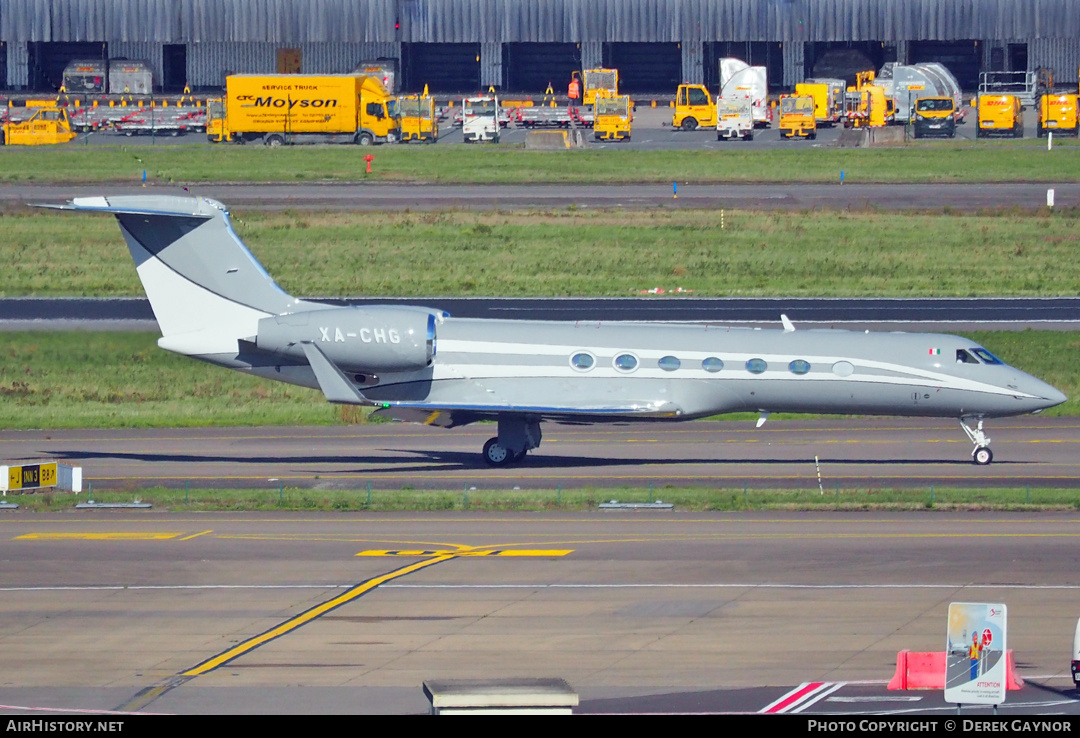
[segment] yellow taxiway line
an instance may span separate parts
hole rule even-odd
[[[363,595],[382,584],[426,567],[454,558],[457,554],[448,554],[420,561],[368,580],[359,584],[343,594],[314,607],[263,633],[253,637],[213,657],[186,671],[180,673],[179,677],[195,677],[206,673],[270,641],[282,636]]]
[[[369,550],[360,552],[355,555],[361,557],[401,556],[414,557],[427,557],[431,556],[442,557],[530,557],[565,556],[573,553],[573,549],[562,550],[526,549],[504,549],[500,550]]]

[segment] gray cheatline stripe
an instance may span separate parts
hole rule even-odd
[[[968,589],[977,588],[1011,590],[1053,590],[1067,591],[1080,590],[1080,585],[1028,585],[981,583],[928,584],[921,583],[899,584],[824,584],[752,583],[712,583],[690,584],[649,583],[593,584],[540,583],[528,584],[382,584],[379,589],[397,588],[430,590],[445,589],[627,589],[632,588],[659,589],[663,588],[676,589],[795,589],[818,590],[855,589]],[[350,589],[354,584],[316,584],[240,585],[213,584],[209,585],[77,585],[0,587],[0,592],[69,591],[174,590],[232,590],[251,589],[255,590],[292,589]]]

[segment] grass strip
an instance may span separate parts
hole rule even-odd
[[[25,510],[39,512],[67,510],[90,497],[97,503],[149,502],[156,509],[181,512],[188,511],[279,510],[288,511],[454,511],[477,510],[506,511],[590,510],[605,502],[643,503],[660,501],[673,504],[678,511],[810,510],[819,511],[892,510],[983,510],[1016,511],[1053,509],[1066,510],[1080,509],[1080,489],[1016,487],[1010,488],[977,488],[847,489],[826,485],[824,489],[713,489],[700,487],[547,489],[508,490],[492,489],[425,490],[401,489],[312,490],[268,485],[266,489],[211,489],[158,487],[118,490],[91,490],[92,495],[49,492],[8,496],[5,500],[18,503]]]
[[[1075,296],[1080,282],[1078,209],[1059,208],[1052,212],[939,213],[847,212],[773,212],[690,210],[547,210],[516,212],[240,212],[233,218],[238,233],[284,289],[299,296],[631,296],[652,288],[691,290],[695,296],[881,297],[982,296]],[[19,208],[0,212],[0,264],[0,296],[139,296],[144,293],[113,218]]]
[[[0,183],[140,183],[145,172],[149,182],[193,184],[199,182],[361,182],[510,183],[562,183],[591,184],[640,182],[731,183],[836,183],[843,170],[845,183],[1057,182],[1074,180],[1080,157],[1080,146],[1070,140],[1058,141],[1050,153],[1042,141],[958,141],[921,142],[875,149],[755,149],[611,150],[589,149],[555,152],[525,151],[522,145],[465,146],[444,144],[432,147],[384,146],[373,150],[349,146],[302,146],[271,149],[260,145],[215,145],[206,143],[101,145],[73,144],[44,147],[5,147],[0,150]],[[363,156],[374,154],[373,173],[368,175]]]
[[[99,333],[42,331],[9,333],[0,351],[0,428],[13,429],[321,425],[366,422],[367,411],[358,407],[329,405],[318,391],[266,380],[208,365],[156,348],[157,333]],[[1071,398],[1064,404],[1044,412],[1047,416],[1080,416],[1080,375],[1076,371],[1080,349],[1080,332],[1032,331],[975,331],[967,335],[1008,362],[1056,386]],[[726,418],[744,419],[756,416],[737,413]]]

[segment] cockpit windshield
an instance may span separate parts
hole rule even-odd
[[[932,111],[939,112],[946,112],[954,110],[954,103],[952,99],[946,98],[921,98],[916,101],[916,110],[920,112],[928,112]]]
[[[464,114],[482,117],[490,117],[494,118],[496,114],[496,104],[494,99],[473,99],[465,101],[465,105]]]
[[[985,349],[980,347],[975,347],[968,349],[956,349],[956,363],[973,364],[1004,365],[1002,361]]]
[[[1005,363],[984,348],[973,348],[969,351],[985,363],[993,365],[1001,365]]]

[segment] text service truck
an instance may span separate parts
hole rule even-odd
[[[312,143],[355,143],[361,145],[395,142],[399,136],[399,124],[395,97],[386,92],[380,81],[370,76],[348,75],[240,75],[227,76],[225,99],[208,101],[207,136],[211,142],[234,141],[239,142],[260,141],[269,146]]]

